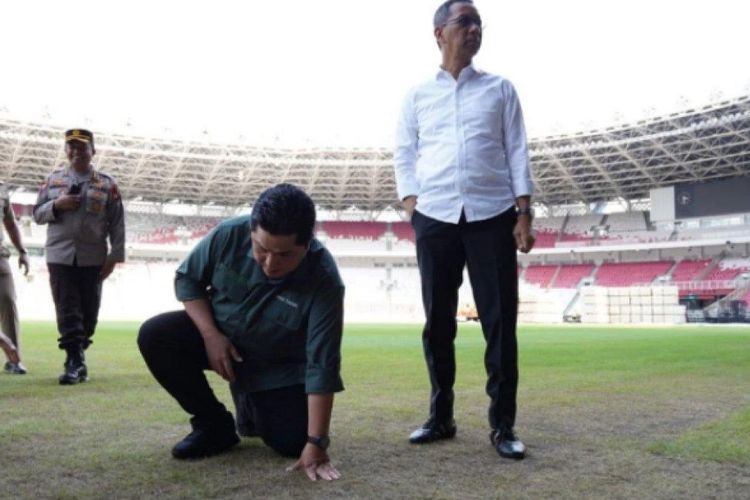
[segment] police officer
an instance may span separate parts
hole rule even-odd
[[[11,269],[9,263],[10,252],[3,244],[3,234],[0,230],[0,327],[4,333],[15,347],[15,353],[11,356],[6,352],[7,361],[4,366],[4,372],[11,374],[26,374],[26,369],[20,360],[20,350],[19,325],[14,284]],[[3,224],[11,241],[19,254],[18,262],[19,268],[23,269],[25,276],[29,271],[29,263],[27,252],[22,243],[21,235],[17,225],[10,201],[6,185],[0,184],[0,211],[2,215]]]
[[[123,206],[116,182],[112,177],[94,169],[90,161],[95,153],[93,133],[83,129],[72,129],[65,132],[65,150],[69,164],[51,173],[41,187],[33,213],[35,221],[39,224],[48,224],[46,251],[52,294],[55,303],[60,347],[67,352],[63,373],[59,378],[60,385],[68,385],[86,381],[88,377],[83,351],[91,344],[97,321],[100,304],[102,283],[112,272],[116,263],[124,261],[125,224]],[[107,239],[110,247],[108,254]]]

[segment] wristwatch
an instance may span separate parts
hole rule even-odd
[[[316,446],[322,450],[326,450],[330,444],[330,440],[328,436],[307,436],[307,442],[312,444]]]
[[[533,214],[533,209],[529,207],[526,207],[522,208],[517,208],[516,212],[517,216],[521,216],[524,215],[528,216],[533,219],[534,213]]]

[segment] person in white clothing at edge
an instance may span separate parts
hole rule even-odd
[[[462,282],[463,268],[467,266],[486,344],[485,361],[488,378],[486,389],[491,401],[489,409],[490,441],[502,458],[522,459],[527,449],[514,433],[518,377],[516,327],[518,303],[517,250],[527,253],[533,248],[531,197],[533,191],[525,129],[520,104],[513,85],[506,79],[476,69],[471,63],[482,43],[482,21],[472,0],[447,0],[437,10],[434,17],[434,34],[442,55],[442,65],[436,75],[407,93],[398,123],[394,159],[398,194],[415,230],[423,301],[426,318],[422,338],[431,387],[428,421],[410,435],[409,442],[417,444],[452,438],[457,434],[453,411],[456,363],[454,351],[458,290]]]

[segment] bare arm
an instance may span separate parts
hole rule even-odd
[[[333,393],[327,394],[308,394],[308,435],[313,436],[328,436],[334,397]]]
[[[16,223],[15,217],[11,212],[3,218],[3,223],[5,228],[12,243],[19,253],[19,268],[24,270],[24,275],[28,275],[29,269],[29,262],[27,252],[23,245],[21,235],[18,227]]]
[[[289,470],[302,469],[311,481],[315,481],[319,478],[329,481],[339,479],[341,475],[330,462],[327,452],[314,444],[308,443],[303,450],[299,459]],[[312,393],[308,395],[308,436],[319,437],[328,437],[334,397],[333,393],[322,394]]]
[[[526,214],[519,214],[518,219],[513,231],[513,235],[516,243],[517,249],[524,253],[530,252],[534,245],[535,239],[532,233],[532,217],[530,213]],[[521,196],[516,199],[516,204],[519,211],[523,211],[530,210],[531,206],[531,201],[530,196]]]
[[[410,220],[413,215],[417,202],[417,195],[409,195],[402,200],[402,204],[409,220]]]

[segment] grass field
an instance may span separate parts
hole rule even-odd
[[[186,416],[149,375],[135,347],[136,323],[102,323],[87,357],[92,381],[80,386],[60,387],[56,382],[64,355],[56,349],[54,326],[48,323],[23,324],[24,360],[31,373],[24,377],[0,375],[0,498],[204,498],[208,497],[483,498],[748,498],[750,494],[750,328],[655,328],[523,327],[519,333],[521,377],[517,431],[529,448],[529,457],[521,462],[502,461],[488,443],[482,357],[484,342],[477,325],[461,325],[457,346],[456,418],[459,430],[455,440],[424,446],[409,445],[405,437],[426,418],[428,386],[418,326],[346,326],[342,373],[347,390],[336,397],[330,455],[344,477],[336,483],[311,483],[299,473],[285,473],[289,460],[277,456],[256,440],[246,438],[234,451],[218,457],[187,463],[170,459],[169,448],[189,430]],[[225,383],[212,374],[210,380],[221,400],[231,402]]]

